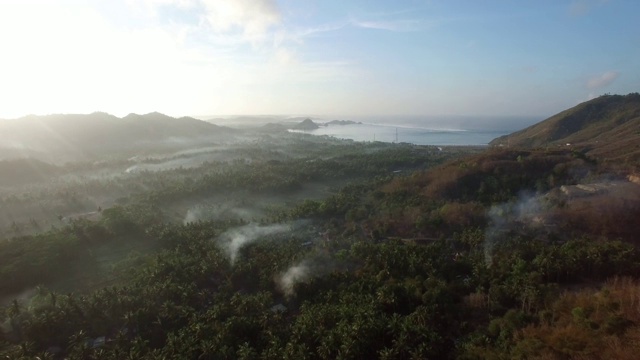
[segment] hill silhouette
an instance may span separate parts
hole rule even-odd
[[[350,120],[333,120],[331,121],[327,122],[323,125],[329,126],[332,125],[338,125],[342,126],[347,125],[362,124],[362,122],[358,122]]]
[[[622,160],[629,163],[637,163],[640,158],[640,94],[636,93],[625,95],[604,95],[561,112],[543,121],[519,131],[498,138],[492,141],[489,145],[528,148],[558,146],[569,146],[585,151],[588,155],[607,160]]]
[[[290,127],[291,129],[298,130],[314,130],[319,128],[319,126],[309,118],[306,118],[306,119],[299,123],[295,125]]]
[[[0,121],[0,160],[19,157],[31,157],[50,161],[91,159],[95,156],[107,153],[134,153],[141,151],[162,148],[173,149],[182,147],[188,143],[209,142],[223,139],[235,130],[188,117],[175,118],[155,112],[143,115],[131,114],[121,118],[103,112],[97,112],[90,114],[60,114],[41,116],[31,115],[16,119]]]

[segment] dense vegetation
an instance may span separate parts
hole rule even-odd
[[[640,260],[634,226],[640,211],[640,192],[636,184],[629,183],[620,167],[612,168],[583,152],[567,150],[515,150],[423,147],[404,144],[356,143],[289,133],[278,138],[268,135],[234,147],[139,161],[113,159],[101,164],[77,163],[56,167],[56,181],[5,189],[2,200],[14,214],[13,223],[2,230],[6,240],[0,242],[0,290],[5,302],[0,317],[0,355],[8,358],[131,359],[430,359],[510,359],[515,358],[570,359],[635,358],[639,342]],[[178,159],[184,160],[203,155],[208,160],[186,167],[150,167]],[[61,219],[48,221],[22,214],[42,202],[42,212]],[[87,178],[76,175],[105,170],[105,176]],[[77,199],[59,205],[66,195]],[[122,171],[137,164],[139,171]]]

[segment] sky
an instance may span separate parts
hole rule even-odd
[[[548,116],[605,93],[622,94],[640,91],[640,1],[634,0],[430,0],[39,0],[0,0],[0,118],[14,118],[30,114],[107,112],[119,116],[157,111],[173,116],[285,114],[345,117],[401,115],[420,116]]]

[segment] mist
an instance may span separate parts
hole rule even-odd
[[[187,211],[182,222],[184,224],[192,223],[200,221],[205,221],[214,219],[219,220],[247,220],[254,221],[266,215],[262,208],[267,203],[256,202],[251,205],[231,199],[224,199],[221,197],[216,200],[212,199],[208,201],[190,207]]]
[[[512,232],[521,232],[526,231],[530,234],[544,225],[544,213],[547,208],[545,195],[527,193],[523,191],[518,198],[512,201],[491,206],[487,212],[488,225],[485,231],[485,238],[483,246],[486,266],[491,266],[495,246],[504,239],[505,235],[510,236]]]

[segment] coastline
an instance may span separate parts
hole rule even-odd
[[[490,141],[501,136],[508,134],[508,131],[500,131],[490,130],[484,131],[461,129],[443,129],[424,127],[388,124],[379,124],[364,123],[360,124],[338,125],[322,126],[317,129],[309,130],[287,130],[290,132],[303,133],[320,136],[329,136],[337,138],[358,141],[376,141],[393,143],[397,142],[402,143],[409,143],[417,145],[456,146],[487,146]]]

